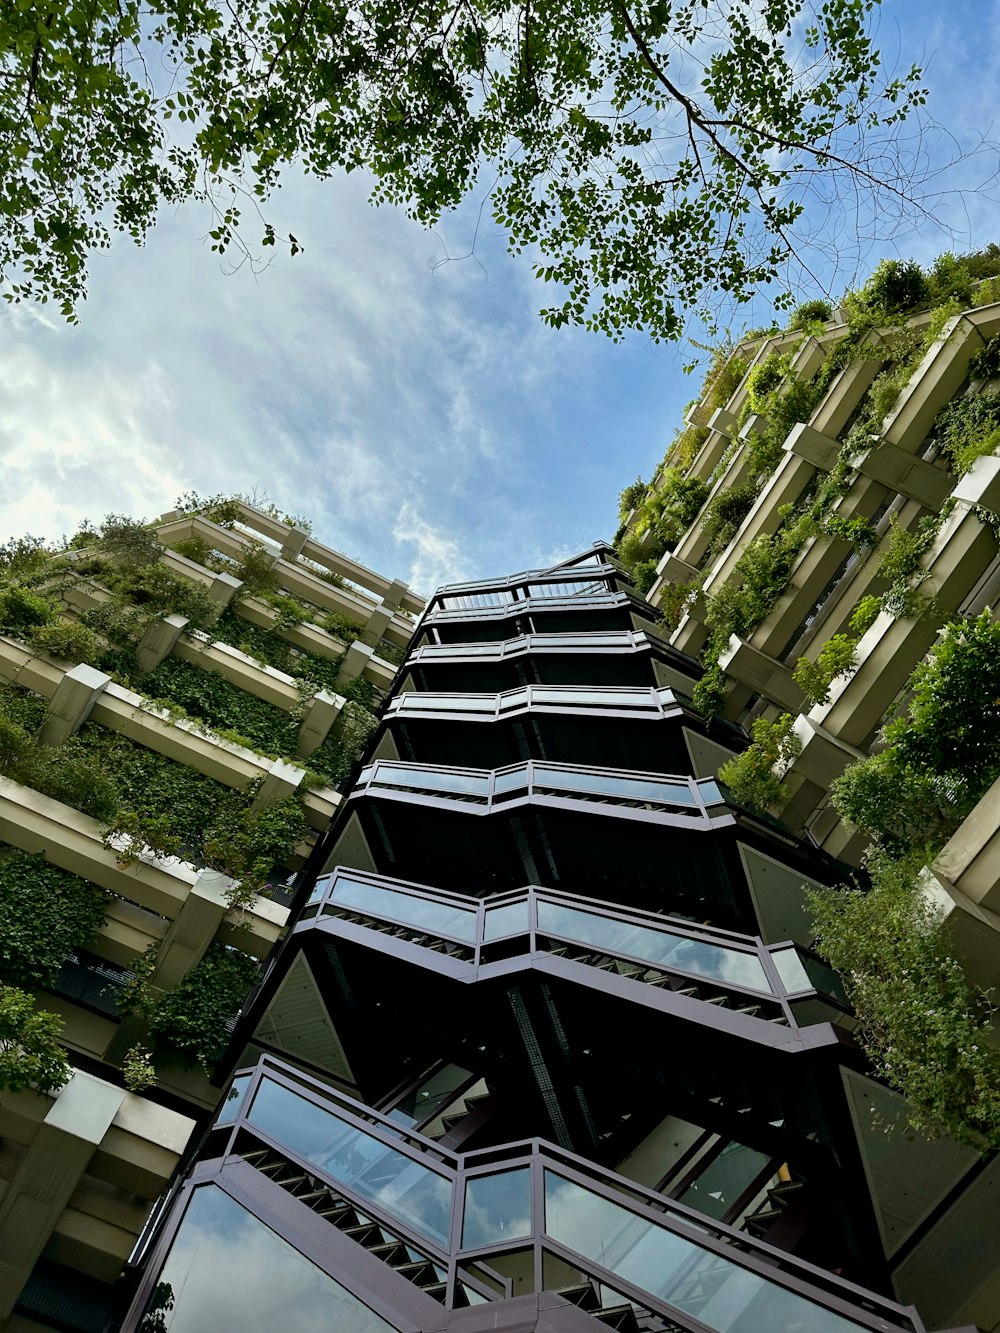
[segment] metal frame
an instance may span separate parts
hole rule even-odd
[[[924,1333],[915,1310],[885,1299],[652,1191],[541,1139],[532,1139],[468,1153],[454,1153],[266,1055],[251,1071],[241,1071],[239,1077],[250,1075],[234,1117],[212,1132],[204,1159],[185,1189],[187,1198],[196,1186],[211,1181],[221,1184],[242,1155],[239,1144],[254,1141],[270,1147],[314,1178],[329,1181],[329,1189],[410,1240],[418,1250],[434,1252],[448,1272],[448,1305],[452,1307],[459,1268],[500,1254],[532,1250],[536,1291],[542,1289],[544,1254],[550,1252],[593,1279],[644,1307],[695,1331],[706,1325],[546,1234],[543,1173],[547,1169],[654,1226],[683,1238],[703,1253],[711,1254],[854,1322],[858,1328],[887,1333]],[[449,1242],[446,1248],[430,1242],[424,1235],[263,1132],[251,1119],[254,1098],[263,1080],[273,1081],[400,1154],[450,1180],[453,1192]],[[464,1249],[462,1243],[466,1186],[475,1179],[525,1167],[529,1169],[530,1234]],[[137,1319],[179,1224],[184,1205],[176,1209],[158,1244],[132,1313]],[[319,1266],[343,1282],[342,1269],[331,1271],[329,1258],[319,1251]],[[273,1227],[273,1209],[263,1216],[251,1205],[254,1215]],[[282,1207],[282,1234],[288,1235],[287,1220],[295,1215]],[[316,1249],[304,1251],[316,1263]],[[394,1322],[400,1328],[398,1307]]]

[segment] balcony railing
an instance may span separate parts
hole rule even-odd
[[[725,1333],[766,1333],[793,1328],[815,1333],[899,1332],[924,1333],[917,1312],[882,1298],[546,1142],[534,1140],[459,1155],[266,1056],[257,1066],[238,1076],[202,1155],[221,1162],[241,1157],[304,1200],[331,1199],[323,1214],[335,1225],[340,1200],[413,1245],[442,1273],[442,1301],[450,1307],[467,1274],[516,1253],[534,1260],[521,1268],[536,1275],[535,1289],[545,1286],[546,1259],[581,1270],[597,1287],[684,1329]]]
[[[794,1027],[834,1021],[850,1013],[837,974],[813,954],[791,943],[765,945],[761,939],[639,911],[625,911],[585,897],[534,887],[483,899],[430,891],[405,882],[340,868],[317,882],[296,930],[305,930],[312,921],[336,918],[369,927],[469,965],[472,977],[491,975],[495,961],[516,956],[557,956],[656,988],[664,987]]]
[[[585,573],[587,580],[592,583],[600,581],[604,584],[609,579],[621,577],[621,572],[612,564],[600,560],[583,566],[575,566],[527,570],[503,577],[440,585],[431,601],[441,598],[476,594],[482,592],[508,592],[516,594],[528,587],[549,585],[556,586],[570,582],[578,583],[583,580],[572,576]]]
[[[535,653],[566,654],[588,654],[603,653],[626,654],[651,651],[654,647],[667,648],[665,643],[649,632],[636,630],[599,631],[546,633],[531,633],[497,641],[456,644],[425,644],[412,649],[407,659],[409,665],[431,664],[447,660],[476,660],[486,662],[499,662]]]
[[[624,814],[644,818],[668,818],[702,822],[708,827],[712,820],[728,814],[722,793],[713,779],[635,772],[535,761],[489,770],[379,760],[363,768],[348,799],[374,794],[400,800],[461,804],[489,814],[509,803],[530,800],[552,805],[599,803],[611,814]]]
[[[408,691],[392,698],[387,711],[387,717],[444,716],[474,720],[493,721],[524,712],[590,715],[599,714],[660,718],[682,714],[683,706],[674,691],[665,687],[595,687],[551,685],[528,685],[522,688],[496,693],[424,692]]]

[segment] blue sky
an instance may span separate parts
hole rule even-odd
[[[697,382],[680,371],[692,348],[654,346],[638,334],[617,347],[600,335],[545,328],[536,316],[543,297],[524,260],[511,259],[489,225],[479,234],[478,260],[437,266],[447,244],[453,254],[466,250],[474,214],[468,209],[431,235],[391,210],[369,208],[361,181],[312,182],[290,177],[271,211],[306,247],[294,260],[279,254],[266,272],[228,274],[204,238],[209,222],[196,205],[163,218],[142,251],[124,240],[96,258],[80,326],[70,329],[44,309],[6,308],[0,315],[0,537],[26,531],[53,537],[109,510],[153,517],[184,491],[254,490],[311,519],[321,538],[425,591],[437,583],[549,562],[614,532],[618,491],[638,474],[649,475],[672,436]],[[929,60],[933,115],[960,138],[989,130],[1000,68],[1000,0],[886,0],[880,20],[883,47],[899,54],[900,65]],[[1000,237],[991,203],[953,196],[940,202],[941,216],[976,246]],[[894,248],[924,261],[949,245],[930,225]],[[740,316],[749,323],[767,322],[763,307]],[[834,216],[829,236],[837,244],[842,223]],[[870,250],[866,266],[894,247]]]

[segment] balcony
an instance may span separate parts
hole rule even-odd
[[[299,1213],[290,1213],[288,1195],[313,1214],[312,1235],[323,1225],[351,1238],[366,1265],[373,1258],[411,1284],[415,1328],[430,1322],[429,1310],[493,1301],[530,1291],[562,1290],[575,1301],[582,1285],[591,1295],[582,1305],[595,1313],[618,1308],[645,1326],[700,1333],[763,1333],[800,1328],[812,1333],[924,1333],[916,1311],[888,1301],[553,1145],[537,1139],[459,1155],[268,1057],[237,1077],[205,1146],[191,1194],[212,1185],[227,1189],[287,1237]],[[157,1282],[171,1279],[168,1231],[124,1328],[133,1330]],[[348,1285],[360,1266],[328,1259],[330,1270]],[[342,1243],[313,1249],[313,1262],[344,1251]],[[180,1289],[176,1312],[181,1317],[184,1295]]]
[[[485,815],[526,801],[574,809],[584,804],[600,804],[607,814],[634,818],[702,823],[712,827],[717,820],[732,820],[715,780],[644,773],[624,773],[619,770],[530,761],[493,770],[483,770],[378,760],[362,769],[349,799],[375,795],[393,800],[450,805],[456,802]]]
[[[386,713],[384,736],[375,751],[376,758],[496,769],[528,758],[633,771],[705,772],[708,764],[746,744],[743,734],[716,722],[709,727],[693,710],[687,695],[663,686],[606,687],[533,684],[495,693],[409,691],[394,697]],[[710,729],[712,742],[704,747],[699,740]]]
[[[604,990],[674,1015],[788,1048],[789,1032],[824,1022],[850,1029],[852,1022],[841,983],[829,967],[809,951],[789,943],[767,946],[759,939],[644,912],[623,912],[581,896],[532,887],[485,900],[430,891],[411,884],[340,869],[318,881],[294,933],[301,936],[318,927],[468,984],[511,975],[515,965]]]

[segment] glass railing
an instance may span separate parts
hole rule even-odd
[[[530,653],[567,653],[591,651],[635,652],[649,649],[653,640],[645,631],[623,630],[552,633],[533,633],[491,642],[476,642],[464,644],[425,644],[411,650],[408,660],[412,665],[427,661],[470,658],[498,661]]]
[[[535,887],[485,899],[433,893],[413,885],[340,869],[318,881],[299,928],[315,918],[365,918],[377,928],[405,928],[410,942],[432,947],[437,944],[464,946],[450,952],[475,969],[489,970],[492,963],[513,953],[531,956],[557,952],[575,963],[606,968],[610,959],[640,965],[642,981],[662,981],[664,972],[679,979],[738,993],[752,1001],[764,998],[771,1004],[767,1014],[799,1027],[832,1020],[849,1010],[840,979],[822,960],[793,944],[766,945],[759,939],[654,914],[616,909],[583,897]],[[813,1012],[797,1020],[791,1002],[809,998],[831,1006],[831,1012]],[[574,946],[568,955],[561,945]],[[499,954],[494,946],[506,941]]]
[[[445,599],[445,604],[439,603],[426,613],[422,623],[426,626],[444,620],[475,618],[491,619],[508,617],[512,615],[539,609],[558,609],[562,607],[632,606],[632,600],[626,592],[597,583],[593,585],[564,585],[560,591],[534,586],[526,590],[524,596],[512,597],[507,595],[487,594]]]
[[[398,793],[437,796],[484,805],[493,809],[512,799],[564,798],[704,820],[724,813],[722,796],[714,780],[679,776],[633,773],[618,770],[531,761],[495,770],[477,770],[380,760],[363,768],[350,796]]]
[[[665,687],[594,687],[530,685],[521,688],[495,693],[428,692],[408,691],[396,696],[389,704],[388,715],[445,714],[476,715],[494,720],[519,711],[595,712],[642,714],[657,717],[678,711],[678,699],[673,691]]]
[[[314,1168],[354,1198],[376,1206],[395,1221],[409,1225],[420,1238],[448,1248],[454,1184],[450,1176],[390,1144],[371,1131],[345,1118],[330,1103],[324,1105],[273,1079],[264,1077],[258,1082],[245,1115],[247,1123],[290,1150],[305,1164]]]
[[[502,1263],[502,1255],[526,1250],[536,1258],[522,1270],[543,1274],[550,1258],[579,1269],[586,1279],[613,1288],[638,1308],[682,1327],[719,1333],[773,1333],[778,1329],[801,1329],[810,1333],[854,1333],[859,1330],[924,1333],[915,1311],[884,1299],[566,1151],[536,1140],[457,1155],[348,1097],[293,1070],[271,1057],[263,1057],[255,1069],[238,1074],[220,1142],[218,1128],[211,1148],[220,1164],[236,1155],[256,1161],[259,1143],[312,1173],[365,1214],[390,1224],[412,1242],[456,1258],[458,1265]]]

